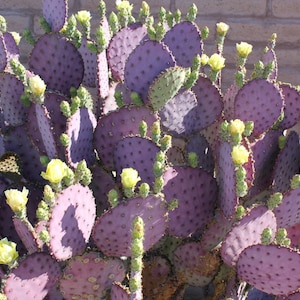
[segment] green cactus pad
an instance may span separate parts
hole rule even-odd
[[[163,107],[168,101],[174,97],[183,85],[185,81],[186,75],[186,70],[181,67],[176,66],[167,69],[157,77],[150,87],[149,86],[148,97],[154,110],[157,111]]]

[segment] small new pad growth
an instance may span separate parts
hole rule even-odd
[[[300,185],[300,174],[295,174],[292,179],[291,182],[291,186],[290,184],[291,189],[295,189],[299,187]]]
[[[285,246],[290,246],[291,242],[292,241],[288,238],[287,237],[287,230],[284,228],[279,228],[277,231],[275,238],[275,240],[278,245]]]
[[[238,220],[242,219],[243,215],[244,217],[245,212],[245,208],[241,205],[239,205],[236,210],[236,217]]]
[[[111,207],[115,207],[117,206],[119,201],[118,200],[119,196],[117,190],[113,189],[109,191],[107,197],[108,195],[108,202],[110,203]]]

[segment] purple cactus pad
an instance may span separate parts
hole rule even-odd
[[[234,105],[234,119],[239,119],[245,122],[249,121],[253,121],[255,125],[251,136],[258,137],[265,132],[270,129],[280,116],[283,110],[284,102],[284,98],[279,88],[276,84],[264,79],[255,79],[250,81],[241,88],[237,94]]]
[[[76,256],[69,261],[63,272],[63,277],[61,278],[59,283],[60,289],[65,300],[80,299],[99,299],[107,294],[108,289],[110,289],[114,282],[122,282],[125,276],[126,269],[124,264],[120,259],[114,258],[101,258],[100,253],[94,252],[85,253],[81,256]]]
[[[23,260],[19,264],[16,268],[11,271],[6,280],[3,290],[8,299],[28,299],[43,300],[47,294],[55,284],[61,274],[60,267],[56,261],[48,254],[44,253],[36,253],[29,255]]]
[[[254,245],[247,248],[241,253],[237,263],[237,274],[239,279],[247,282],[254,287],[266,293],[274,295],[287,295],[293,293],[299,288],[300,280],[300,274],[298,268],[300,264],[300,253],[296,250],[286,247],[282,247],[275,245]]]
[[[4,38],[2,34],[0,36],[0,72],[3,72],[5,69],[7,65],[8,59],[8,55],[6,47]]]
[[[178,200],[178,207],[172,211],[169,212],[168,231],[170,234],[179,237],[188,237],[198,232],[212,219],[215,206],[216,205],[218,192],[216,180],[212,175],[203,170],[198,168],[176,166],[174,167],[169,167],[163,175],[164,179],[164,186],[163,191],[166,201],[168,202],[174,199]]]
[[[144,199],[139,197],[122,201],[119,205],[109,210],[97,219],[93,229],[92,237],[98,249],[108,256],[131,256],[131,228],[133,220],[136,216],[140,216],[144,222],[144,252],[148,251],[153,245],[157,243],[164,234],[166,229],[166,208],[161,198],[151,195]]]
[[[165,44],[156,41],[148,40],[143,43],[139,45],[132,51],[127,60],[124,71],[125,81],[126,86],[131,90],[138,93],[141,97],[143,101],[146,101],[148,93],[148,89],[153,81],[160,73],[168,68],[175,66],[175,61],[173,56],[168,48]]]
[[[66,0],[43,0],[43,15],[45,19],[50,26],[52,31],[56,32],[60,31],[63,27],[67,19],[68,11],[68,1]]]
[[[194,59],[196,55],[202,55],[203,49],[203,44],[198,26],[194,23],[187,21],[182,21],[182,22],[175,24],[165,35],[162,41],[167,45],[172,52],[175,58],[177,65],[188,68],[193,66],[193,59]]]
[[[130,300],[130,292],[128,288],[120,284],[121,283],[114,282],[111,288],[110,299],[113,300]]]
[[[70,141],[66,148],[66,154],[68,161],[71,166],[76,167],[80,161],[85,160],[88,166],[89,166],[95,163],[96,159],[93,146],[93,142],[94,130],[96,126],[97,122],[95,117],[92,111],[86,108],[80,108],[68,119],[66,129],[66,133],[69,137]]]
[[[117,81],[124,81],[124,71],[126,62],[131,52],[141,43],[146,39],[147,35],[147,29],[144,25],[137,23],[133,23],[123,28],[119,31],[113,36],[107,49],[107,55],[108,61],[113,77]]]
[[[131,135],[135,135],[139,134],[139,125],[141,121],[145,121],[148,126],[147,136],[151,138],[151,127],[154,122],[157,121],[157,117],[148,107],[127,106],[119,109],[101,117],[98,121],[94,134],[94,145],[99,157],[103,164],[105,168],[112,170],[114,169],[113,154],[114,149],[117,143],[124,137]]]
[[[84,73],[84,65],[82,57],[74,45],[62,35],[57,33],[49,33],[51,34],[46,34],[39,38],[34,47],[31,53],[29,61],[29,67],[32,72],[39,75],[45,82],[48,89],[58,91],[69,96],[71,87],[78,88],[82,82]]]
[[[95,202],[92,192],[88,187],[81,186],[80,184],[75,184],[64,189],[57,197],[56,202],[51,211],[51,217],[48,225],[48,229],[50,236],[50,241],[49,246],[54,257],[58,260],[66,260],[83,252],[89,240],[92,228],[93,227],[96,213]]]
[[[254,208],[237,224],[232,228],[224,240],[222,244],[221,251],[221,255],[224,262],[230,266],[235,267],[237,261],[242,251],[248,247],[252,245],[261,243],[261,235],[265,228],[270,228],[272,232],[272,237],[271,242],[274,240],[277,229],[277,225],[276,218],[273,212],[264,206],[259,206]]]

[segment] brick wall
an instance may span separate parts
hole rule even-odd
[[[227,86],[231,82],[233,74],[235,58],[235,46],[236,42],[245,41],[254,45],[254,51],[249,57],[249,68],[260,58],[263,49],[272,33],[276,32],[278,36],[276,50],[279,67],[279,80],[290,82],[300,86],[300,0],[253,0],[249,1],[245,0],[154,0],[148,0],[152,13],[157,13],[161,5],[173,12],[177,7],[185,14],[192,3],[196,3],[199,11],[197,21],[200,27],[208,26],[211,32],[210,38],[208,40],[206,51],[210,56],[214,51],[214,29],[217,22],[223,21],[230,25],[230,29],[225,42],[225,53],[227,69],[224,75]],[[4,15],[8,22],[8,30],[21,32],[24,28],[28,28],[32,30],[37,34],[41,32],[39,27],[38,18],[40,14],[43,0],[0,0],[0,14]],[[97,20],[97,6],[98,0],[69,0],[69,14],[76,12],[81,9],[86,9],[91,11],[94,17],[92,25],[96,26]],[[134,12],[137,13],[140,7],[141,0],[130,0],[134,5]],[[28,53],[31,48],[24,43],[21,44],[22,53]],[[114,1],[107,0],[107,11],[114,9]]]

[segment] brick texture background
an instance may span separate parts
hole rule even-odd
[[[293,83],[291,84],[300,85],[300,0],[253,0],[249,1],[245,0],[154,0],[148,0],[152,12],[156,14],[161,6],[172,11],[178,8],[185,14],[192,3],[196,4],[198,8],[198,16],[196,21],[200,27],[208,26],[211,33],[207,43],[205,50],[209,56],[215,51],[214,38],[215,24],[221,21],[225,22],[230,25],[230,30],[226,38],[224,55],[226,59],[226,65],[227,69],[224,73],[225,86],[229,84],[232,80],[235,63],[235,46],[236,42],[245,41],[254,45],[254,52],[249,56],[248,65],[250,69],[253,65],[260,57],[263,49],[266,45],[269,38],[274,31],[278,35],[276,49],[278,59],[279,71],[279,80]],[[38,21],[38,19],[41,14],[42,0],[0,0],[0,13],[7,19],[9,31],[15,31],[22,32],[24,28],[29,28],[37,35],[41,33]],[[82,9],[91,10],[93,17],[92,26],[96,26],[97,22],[97,6],[98,0],[69,0],[69,15]],[[22,42],[21,47],[24,61],[27,55],[30,51],[30,47]],[[138,13],[142,0],[130,0],[134,7],[134,13]],[[114,9],[115,0],[106,0],[108,13]]]

